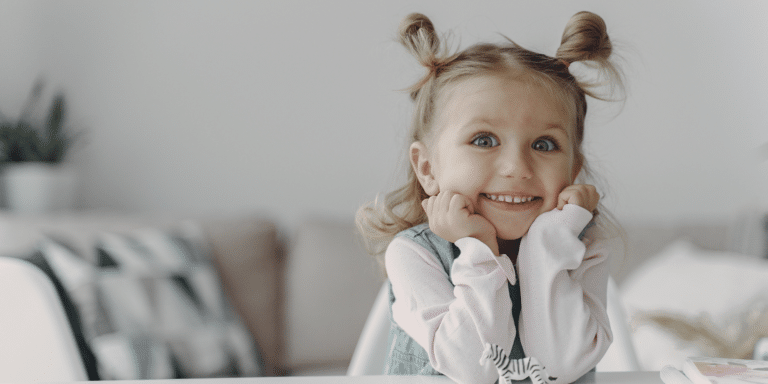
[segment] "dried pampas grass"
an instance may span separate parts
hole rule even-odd
[[[692,345],[698,348],[703,356],[743,359],[752,359],[756,342],[762,338],[768,337],[768,297],[761,297],[750,302],[746,309],[718,324],[713,320],[711,315],[705,312],[695,317],[691,317],[666,311],[649,311],[641,312],[633,316],[631,323],[633,329],[643,326],[653,326],[673,336],[682,344]]]

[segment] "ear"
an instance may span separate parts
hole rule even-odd
[[[439,190],[436,180],[432,172],[433,170],[428,154],[426,146],[421,141],[417,141],[412,143],[409,150],[409,157],[411,165],[423,189],[428,195],[433,196],[438,194]]]
[[[583,154],[579,153],[577,154],[576,154],[574,159],[572,173],[572,182],[574,182],[581,171],[583,166],[584,159]]]

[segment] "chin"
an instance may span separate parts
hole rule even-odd
[[[501,240],[518,240],[524,236],[527,232],[530,226],[526,226],[528,227],[518,229],[502,231],[497,230],[497,238]]]
[[[500,218],[498,217],[491,221],[495,228],[497,238],[501,240],[517,240],[525,236],[536,218],[529,215],[525,215],[528,217],[510,217]],[[496,221],[499,225],[492,222]]]

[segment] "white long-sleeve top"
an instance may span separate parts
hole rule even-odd
[[[485,342],[499,345],[510,351],[516,334],[507,282],[514,284],[519,280],[522,307],[519,322],[520,339],[526,356],[537,358],[546,369],[547,376],[556,377],[555,383],[571,383],[596,366],[610,345],[612,336],[606,310],[607,281],[609,273],[607,259],[613,241],[592,241],[588,230],[583,242],[578,236],[592,218],[592,214],[580,206],[568,204],[561,210],[556,209],[539,216],[522,239],[517,259],[518,277],[508,256],[496,257],[485,244],[474,238],[462,238],[455,242],[461,255],[454,261],[449,278],[436,255],[406,237],[396,237],[390,244],[385,255],[385,266],[396,299],[392,307],[393,320],[410,336],[425,349],[434,368],[458,383],[492,383],[499,378],[494,364],[479,364]]]

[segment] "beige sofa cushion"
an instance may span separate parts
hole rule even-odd
[[[151,227],[166,230],[201,229],[210,242],[215,261],[225,289],[262,350],[267,375],[276,375],[285,371],[283,314],[281,277],[283,266],[275,223],[258,216],[189,218],[184,220],[178,216],[129,214],[116,212],[80,211],[38,215],[24,215],[0,213],[0,255],[20,256],[28,253],[45,234],[65,241],[77,252],[87,258],[95,260],[94,244],[101,232],[129,233],[142,228]]]
[[[237,219],[210,219],[201,222],[205,232],[209,237],[225,289],[244,318],[251,331],[256,337],[265,361],[266,374],[270,376],[286,374],[283,279],[284,275],[284,261],[282,248],[277,236],[277,229],[274,223],[265,219],[247,218]]]
[[[679,239],[686,239],[700,248],[714,250],[728,250],[730,232],[728,223],[663,222],[650,222],[636,221],[621,224],[626,232],[626,255],[615,254],[610,260],[611,274],[620,287],[623,283],[625,278],[633,271],[662,251],[668,245]]]
[[[377,263],[365,250],[358,239],[353,221],[335,221],[331,219],[310,219],[302,222],[293,235],[288,260],[286,284],[287,342],[287,362],[294,374],[329,366],[346,367],[351,357],[380,286],[384,280]]]

